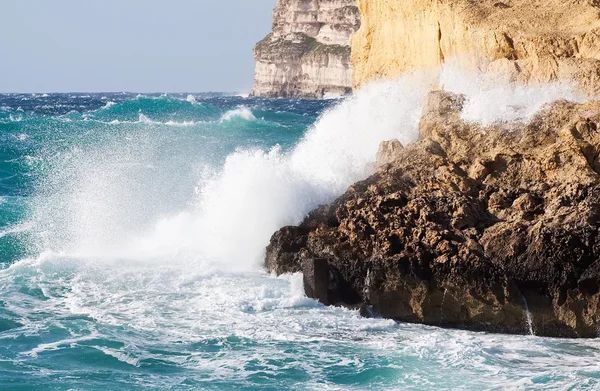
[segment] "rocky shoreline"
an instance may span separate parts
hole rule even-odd
[[[559,101],[544,108],[528,124],[514,123],[483,127],[460,119],[465,97],[441,91],[430,93],[419,127],[420,135],[418,142],[402,147],[398,141],[383,142],[378,157],[380,166],[374,175],[352,186],[338,199],[311,212],[299,226],[283,228],[273,235],[266,254],[266,269],[277,274],[304,271],[309,282],[316,277],[309,272],[326,266],[326,282],[320,281],[320,293],[315,296],[330,304],[357,306],[395,320],[484,331],[559,337],[597,337],[600,324],[600,101],[581,104]]]

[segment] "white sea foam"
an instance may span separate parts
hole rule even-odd
[[[236,118],[240,118],[249,121],[256,120],[256,118],[252,112],[251,109],[245,106],[241,106],[237,108],[229,111],[221,116],[221,121],[230,121]]]
[[[62,348],[68,347],[79,342],[87,341],[92,340],[97,337],[97,333],[92,334],[92,335],[73,338],[69,338],[54,342],[50,343],[44,343],[40,344],[36,347],[29,351],[22,354],[33,357],[38,357],[39,354],[47,351],[58,350]]]
[[[109,101],[105,104],[106,105],[101,108],[103,109],[107,109],[116,105],[116,102],[112,101]]]
[[[274,376],[287,370],[307,376],[303,389],[342,389],[330,374],[354,378],[358,384],[369,376],[379,389],[465,388],[484,389],[524,388],[552,379],[547,389],[567,389],[585,384],[595,387],[593,377],[599,370],[600,351],[598,343],[587,341],[562,342],[515,336],[498,336],[395,323],[384,319],[363,319],[356,311],[326,307],[304,296],[300,274],[275,278],[259,269],[271,233],[283,225],[298,223],[309,210],[338,196],[352,183],[372,173],[379,141],[397,138],[404,144],[415,141],[423,102],[433,77],[412,75],[393,82],[372,83],[322,115],[291,152],[277,147],[269,150],[247,147],[232,152],[221,167],[202,160],[201,150],[185,156],[183,145],[177,151],[182,159],[198,159],[198,181],[190,184],[188,198],[178,192],[177,185],[184,180],[181,170],[168,171],[166,175],[155,177],[164,157],[155,146],[172,140],[159,138],[161,131],[117,140],[89,153],[71,152],[50,176],[48,196],[33,205],[32,213],[47,252],[0,271],[0,290],[5,308],[21,318],[22,329],[34,334],[48,325],[61,327],[63,317],[80,316],[94,319],[67,330],[74,335],[24,348],[23,357],[49,355],[51,351],[78,345],[99,331],[103,339],[119,341],[106,347],[96,340],[85,345],[128,365],[142,365],[146,359],[178,366],[176,370],[193,369],[187,376],[210,373],[211,379],[231,379],[249,385],[259,372]],[[478,113],[474,94],[497,104],[505,93],[519,90],[485,88],[466,75],[462,85],[445,82],[446,88],[467,93],[466,118],[490,124],[498,119],[487,106]],[[531,89],[515,95],[528,97],[515,106],[501,105],[502,118],[527,120],[527,115],[548,100],[546,92]],[[23,300],[22,281],[44,293],[43,299]],[[187,199],[175,212],[168,208],[176,197]],[[156,345],[178,347],[177,354],[170,355]],[[139,123],[161,124],[140,114]],[[256,370],[257,362],[268,369]]]
[[[325,93],[323,97],[325,99],[329,99],[333,100],[342,98],[342,95],[338,93],[334,93],[328,92],[329,93]]]
[[[349,185],[374,172],[376,152],[381,141],[396,138],[404,145],[416,140],[425,96],[437,79],[433,74],[406,75],[394,82],[377,82],[366,86],[352,96],[345,99],[321,116],[292,151],[284,152],[278,147],[268,150],[247,148],[237,150],[228,156],[222,168],[212,168],[199,178],[197,199],[188,201],[189,206],[175,214],[164,214],[156,205],[169,204],[169,199],[158,199],[150,194],[136,194],[136,181],[128,181],[125,172],[115,180],[114,164],[106,166],[95,161],[96,157],[85,155],[86,163],[76,164],[66,180],[73,187],[68,196],[76,194],[73,206],[65,209],[69,216],[60,235],[67,237],[63,250],[104,254],[118,254],[135,257],[188,252],[204,259],[220,260],[232,267],[253,268],[262,262],[265,247],[272,233],[282,226],[299,223],[309,211],[319,205],[330,202],[345,191]],[[566,89],[551,89],[551,93],[537,87],[498,86],[482,83],[481,79],[449,67],[441,72],[441,82],[447,89],[468,95],[464,114],[466,119],[483,123],[492,123],[502,118],[524,120],[551,99],[561,96],[572,97]],[[254,120],[255,116],[247,106],[240,106],[223,114],[221,122],[235,119]],[[126,232],[120,232],[116,221],[125,220],[128,216],[142,216],[145,222],[132,231],[129,223]],[[194,126],[193,122],[156,121],[140,113],[138,122],[151,125]],[[107,151],[126,167],[131,166],[126,155],[112,151]],[[151,149],[135,159],[157,158]],[[480,101],[495,102],[494,108],[478,106]],[[167,180],[178,181],[177,173],[173,173]],[[107,153],[98,153],[98,159],[106,159]],[[506,96],[514,97],[513,105]],[[153,228],[147,225],[154,220]],[[58,226],[55,218],[51,224]]]
[[[190,103],[195,104],[197,103],[197,101],[195,97],[193,95],[189,94],[186,99],[186,101]]]
[[[139,119],[137,123],[141,123],[153,125],[161,125],[179,127],[187,127],[194,126],[199,122],[189,121],[184,121],[180,122],[171,120],[164,122],[159,121],[155,121],[140,113],[139,115]]]
[[[527,86],[503,82],[492,75],[476,75],[464,72],[454,65],[447,65],[442,69],[440,77],[440,85],[446,90],[466,95],[467,99],[462,112],[462,117],[467,121],[480,123],[484,125],[517,121],[527,122],[545,105],[560,99],[564,99],[576,102],[584,102],[588,97],[579,92],[571,85],[565,82],[547,83]]]
[[[220,260],[234,267],[254,267],[262,261],[265,247],[272,233],[281,226],[298,223],[312,208],[332,200],[354,182],[365,177],[374,170],[375,156],[380,141],[398,137],[404,144],[413,141],[417,135],[417,126],[426,90],[422,78],[406,77],[395,83],[376,83],[367,87],[358,94],[346,100],[322,116],[293,151],[285,154],[277,147],[269,151],[251,149],[239,150],[228,157],[222,170],[202,180],[196,208],[159,221],[152,234],[130,241],[133,253],[155,254],[186,250],[200,254],[203,258]]]
[[[24,116],[20,114],[18,115],[13,115],[12,113],[10,114],[9,115],[9,121],[12,122],[19,122],[23,121],[24,117]]]
[[[141,113],[139,115],[139,123],[152,124],[160,124],[160,122],[154,121],[150,119],[145,115]]]
[[[191,121],[181,121],[181,122],[169,120],[169,121],[164,122],[163,124],[168,126],[183,127],[189,127],[194,126],[199,122]]]

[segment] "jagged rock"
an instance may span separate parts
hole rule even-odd
[[[352,91],[352,69],[350,58],[350,37],[359,28],[359,13],[354,0],[279,0],[273,14],[273,25],[272,32],[254,47],[254,52],[257,62],[253,92],[254,96],[277,97],[294,97],[321,98],[327,95],[344,95]]]
[[[394,153],[394,157],[371,177],[354,185],[336,201],[312,212],[299,227],[287,227],[275,234],[267,251],[267,269],[277,272],[300,272],[303,258],[324,258],[330,263],[329,302],[366,306],[386,317],[404,321],[507,333],[528,333],[525,302],[531,312],[534,332],[539,335],[569,337],[596,337],[600,322],[600,168],[598,163],[600,152],[600,101],[581,104],[559,101],[544,109],[528,124],[496,125],[484,128],[460,119],[463,97],[439,91],[431,94],[420,124],[420,140]]]
[[[393,162],[399,154],[404,148],[397,139],[381,142],[376,156],[376,163],[377,167]]]
[[[410,0],[357,0],[361,18],[361,27],[352,39],[352,61],[355,69],[354,76],[355,87],[380,77],[393,78],[407,72],[438,67],[447,62],[457,63],[463,69],[503,76],[507,81],[525,83],[540,83],[558,80],[572,81],[582,90],[596,95],[600,93],[600,3],[596,0],[550,0],[542,3],[529,0],[513,0],[501,2],[493,0],[434,0],[430,1]]]

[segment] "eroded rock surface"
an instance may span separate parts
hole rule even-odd
[[[353,82],[356,87],[378,78],[393,78],[410,71],[439,67],[448,62],[456,63],[462,69],[480,73],[501,74],[507,81],[523,83],[544,83],[559,80],[573,82],[581,90],[591,94],[600,94],[600,3],[596,0],[552,0],[544,1],[522,0],[434,0],[430,1],[412,0],[357,0],[360,9],[361,27],[352,40],[352,61],[355,69]]]
[[[278,273],[301,271],[303,259],[323,258],[329,261],[329,302],[351,305],[366,305],[386,317],[404,321],[488,331],[515,333],[529,333],[525,309],[527,303],[533,322],[533,330],[537,335],[569,337],[596,337],[600,326],[599,302],[600,298],[600,129],[600,102],[581,104],[559,101],[544,109],[529,123],[486,127],[465,123],[460,117],[463,100],[461,96],[439,91],[431,93],[420,126],[420,141],[401,148],[395,143],[383,144],[385,161],[373,176],[352,186],[339,199],[312,212],[299,227],[287,227],[275,233],[267,250],[267,268]]]
[[[353,70],[350,59],[350,37],[359,28],[359,15],[355,0],[279,0],[273,14],[273,28],[271,33],[254,47],[254,52],[257,62],[253,92],[254,96],[277,97],[296,97],[319,98],[329,95],[344,95],[352,91],[352,74]]]

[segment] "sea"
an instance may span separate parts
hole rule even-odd
[[[335,199],[353,183],[373,173],[379,142],[397,137],[404,144],[415,141],[426,89],[419,77],[411,76],[392,82],[373,83],[349,98],[317,101],[255,98],[244,95],[216,93],[164,94],[108,93],[0,94],[0,390],[600,390],[600,343],[596,340],[567,340],[536,337],[525,326],[522,335],[500,335],[454,330],[362,317],[354,310],[324,306],[304,295],[301,275],[271,276],[263,267],[265,247],[278,227],[299,223],[311,209]],[[463,115],[473,121],[526,120],[545,104],[559,98],[580,99],[559,85],[527,89],[492,86],[487,89],[450,73],[447,88],[470,94]]]

